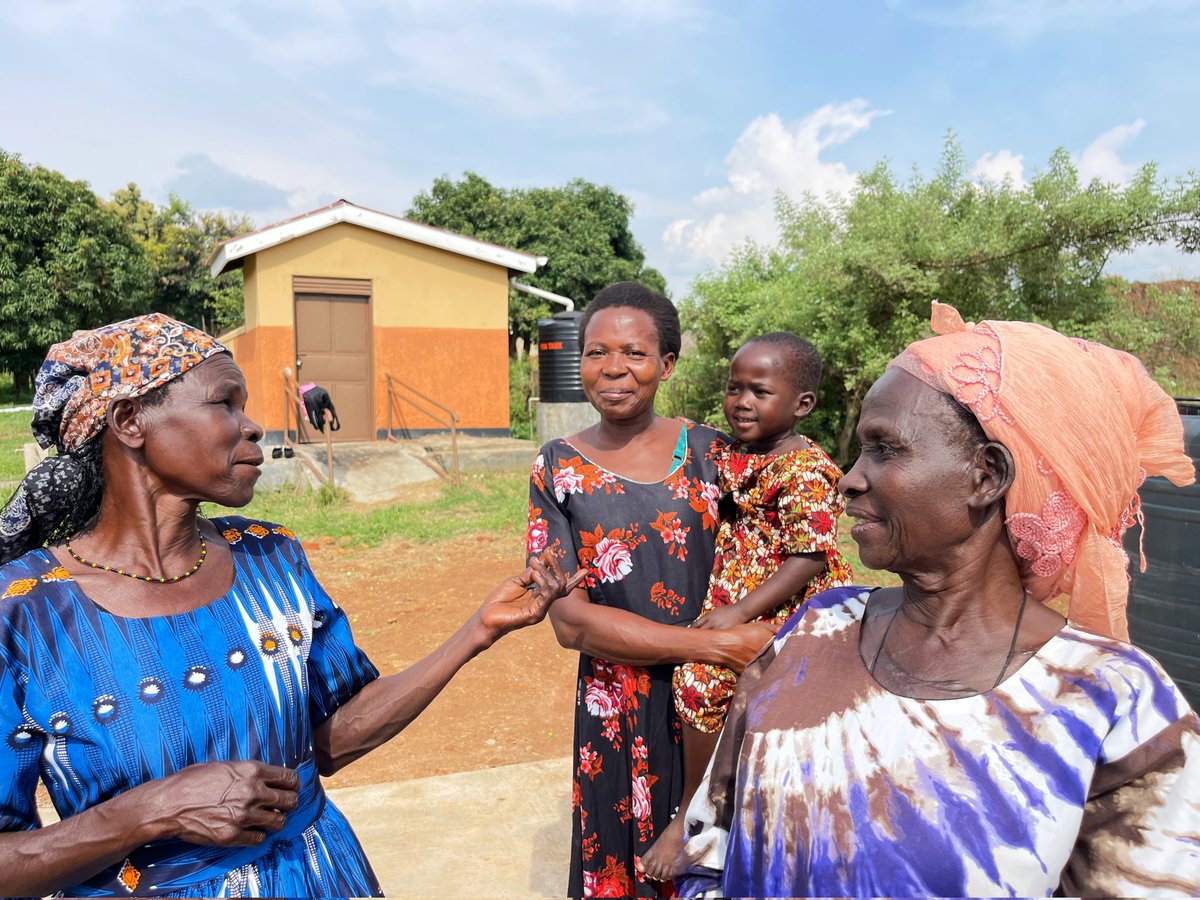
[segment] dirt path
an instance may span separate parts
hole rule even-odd
[[[570,755],[576,655],[559,647],[548,622],[510,635],[468,665],[424,714],[397,738],[324,782],[330,788],[408,779]],[[523,566],[523,535],[513,533],[494,537],[480,536],[421,546],[392,542],[367,550],[344,549],[331,543],[305,546],[314,570],[326,589],[349,614],[357,641],[384,675],[400,670],[425,655],[461,624],[494,585]]]

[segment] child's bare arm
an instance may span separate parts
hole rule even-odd
[[[806,584],[824,570],[826,565],[826,556],[823,551],[789,556],[782,561],[778,570],[764,581],[758,588],[750,592],[734,604],[709,611],[695,621],[693,627],[722,629],[752,621],[770,612],[803,589]]]

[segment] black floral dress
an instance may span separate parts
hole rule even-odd
[[[568,441],[558,439],[545,445],[532,466],[527,540],[529,555],[554,547],[567,571],[587,567],[590,602],[633,612],[652,621],[685,627],[699,615],[713,561],[719,493],[714,457],[728,439],[715,429],[681,420],[681,441],[676,456],[683,459],[663,481],[647,483],[629,480],[592,463]],[[670,690],[674,665],[643,667],[623,665],[581,654],[578,673],[575,724],[572,857],[568,895],[575,897],[656,896],[653,886],[640,880],[634,864],[668,824],[680,800],[682,788],[680,730]]]

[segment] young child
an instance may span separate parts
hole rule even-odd
[[[842,472],[814,442],[796,433],[796,424],[813,410],[821,372],[820,354],[810,343],[792,333],[772,332],[753,339],[741,347],[732,360],[724,400],[724,412],[735,441],[716,459],[721,489],[730,495],[736,509],[722,521],[717,538],[715,564],[701,614],[692,627],[723,629],[754,620],[783,622],[813,594],[854,581],[850,568],[837,549],[837,519],[844,506],[836,485]],[[684,815],[715,747],[738,678],[731,670],[699,662],[677,666],[673,682],[676,710],[683,724],[684,792],[676,817],[641,861],[646,877],[662,882],[671,878],[673,861],[684,841]]]

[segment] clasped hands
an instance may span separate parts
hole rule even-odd
[[[531,558],[525,570],[504,580],[488,594],[479,610],[480,621],[497,638],[511,631],[541,622],[553,602],[569,593],[581,584],[586,577],[588,571],[582,568],[569,577],[564,573],[553,551],[548,549],[538,556]]]

